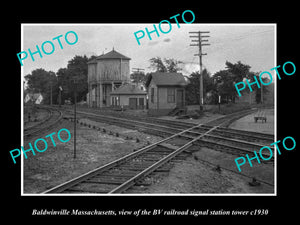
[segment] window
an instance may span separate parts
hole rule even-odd
[[[154,88],[151,88],[151,94],[150,92],[151,96],[150,97],[151,103],[154,103]]]
[[[167,91],[167,102],[170,103],[175,103],[175,88],[168,88]]]

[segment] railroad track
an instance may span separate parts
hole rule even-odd
[[[201,144],[219,151],[224,151],[238,156],[243,153],[247,153],[254,156],[253,151],[258,150],[264,146],[274,142],[274,136],[269,134],[247,131],[233,129],[222,127],[224,124],[228,125],[228,122],[250,113],[254,110],[248,110],[244,112],[231,114],[228,116],[211,121],[207,124],[219,124],[209,135],[205,135],[205,137],[201,138]],[[178,121],[173,121],[158,119],[154,119],[159,123],[151,123],[143,121],[121,118],[117,118],[114,116],[110,116],[99,114],[78,111],[78,114],[95,121],[124,127],[137,130],[141,132],[147,133],[165,138],[178,133],[184,130],[195,126],[195,124]],[[197,137],[199,133],[203,134],[213,128],[215,126],[204,124],[197,128],[197,133],[189,129],[187,132],[189,136],[185,135],[186,138]],[[152,118],[150,122],[154,122]],[[270,147],[274,151],[274,147]]]
[[[191,146],[202,137],[217,128],[215,126],[203,134],[199,133],[198,137],[190,137],[190,139],[182,138],[183,136],[188,136],[188,131],[195,131],[200,125],[190,128],[167,138],[156,143],[152,144],[112,162],[85,174],[68,182],[46,191],[45,194],[54,193],[72,193],[76,192],[91,193],[106,193],[110,194],[115,193],[122,193],[137,182],[163,165],[182,152]],[[177,140],[176,144],[174,144],[173,140]],[[178,138],[181,139],[179,143]]]
[[[43,107],[39,106],[38,108],[42,108],[44,110],[48,111],[48,115],[46,119],[38,123],[33,126],[24,129],[24,138],[30,138],[33,136],[40,134],[40,133],[53,127],[58,123],[59,123],[63,116],[62,111],[53,108]]]
[[[134,129],[142,132],[164,137],[167,137],[192,127],[196,125],[192,123],[188,123],[180,121],[174,121],[159,119],[151,119],[150,121],[119,118],[114,116],[110,116],[99,114],[78,111],[79,116],[90,119],[94,121],[100,122],[113,125],[125,127],[130,129]],[[202,132],[203,133],[215,126],[219,127],[211,133],[216,137],[220,137],[231,139],[240,140],[241,142],[245,141],[260,145],[268,145],[274,141],[274,135],[256,132],[233,129],[222,127],[224,124],[228,124],[228,120],[236,119],[252,112],[253,110],[242,113],[236,114],[232,114],[226,117],[221,118],[214,120],[202,125],[198,132]],[[69,111],[72,116],[73,111]]]
[[[148,175],[160,169],[168,162],[186,151],[193,145],[209,146],[215,149],[228,152],[232,154],[253,154],[253,150],[263,147],[262,142],[267,142],[273,136],[263,134],[247,132],[221,127],[219,126],[227,122],[226,119],[219,121],[220,125],[216,126],[200,124],[195,126],[189,127],[193,124],[185,124],[187,128],[183,130],[182,129],[161,124],[153,124],[145,122],[94,114],[93,113],[79,112],[90,118],[97,121],[138,129],[138,130],[145,129],[148,131],[154,132],[168,136],[168,137],[156,143],[149,145],[119,159],[100,167],[49,190],[44,194],[59,193],[104,193],[108,194],[121,193],[125,191],[140,181]],[[250,136],[255,143],[248,142]],[[264,155],[266,158],[270,155]],[[230,116],[227,120],[232,119]]]

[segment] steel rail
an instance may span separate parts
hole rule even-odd
[[[49,120],[51,118],[53,110],[52,112],[50,109],[44,108],[44,111],[45,109],[48,113],[47,117],[42,121],[39,122],[29,127],[24,128],[24,132],[29,131],[36,128],[37,127],[42,124]]]
[[[122,122],[129,123],[129,126],[137,127],[138,128],[147,129],[147,131],[151,130],[157,132],[165,133],[169,135],[173,135],[175,133],[170,131],[170,129],[172,130],[176,130],[179,132],[183,131],[182,130],[177,128],[170,128],[166,126],[162,125],[159,125],[142,122],[136,122],[139,124],[145,124],[148,126],[152,126],[152,127],[145,127],[142,125],[138,125],[133,123],[131,123],[135,121],[125,119],[121,119]],[[233,142],[237,144],[241,144],[251,146],[253,146],[253,148],[257,148],[259,149],[265,146],[263,145],[249,142],[226,137],[226,138],[219,135],[214,135],[210,134],[205,136],[219,140],[229,141]],[[183,133],[189,133],[199,135],[203,134],[195,131],[189,130]],[[201,125],[204,129],[209,129],[213,128],[211,126]],[[163,131],[158,129],[152,128],[155,127],[159,127],[164,129],[168,129],[168,131]],[[194,138],[186,134],[182,135],[179,135],[188,138]],[[115,120],[115,118],[107,116],[104,116],[104,118],[113,119]],[[117,121],[113,121],[114,124],[120,125]],[[193,129],[198,128],[203,128],[199,126],[198,127],[194,127]],[[222,132],[226,132],[223,127]],[[93,115],[98,117],[100,116],[98,115],[93,114]],[[220,129],[219,125],[216,130]],[[228,144],[223,146],[228,147]],[[246,151],[245,147],[242,149]],[[272,147],[270,149],[274,150]],[[252,152],[248,150],[247,152]],[[217,144],[221,145],[220,143]]]
[[[113,116],[101,115],[85,112],[79,111],[78,113],[80,114],[92,116],[92,118],[98,118],[101,122],[101,118],[103,122],[103,120],[107,119],[106,122],[108,122],[112,124],[121,125],[116,121],[122,121],[123,126],[124,125],[128,125],[128,127],[131,127],[145,129],[150,129],[155,131],[159,131],[158,129],[152,128],[154,127],[158,127],[164,129],[170,130],[171,129],[177,132],[183,131],[184,129],[166,126],[165,125],[149,123],[148,122],[140,121],[129,119],[121,118],[117,118]],[[217,127],[219,128],[213,132],[219,132],[228,133],[242,137],[259,139],[269,141],[274,141],[274,138],[269,138],[270,135],[262,133],[256,132],[251,132],[245,131],[226,128],[221,127],[224,123],[228,122],[227,121],[225,121]],[[203,124],[203,128],[205,129],[209,129],[213,127],[205,124]],[[192,131],[191,131],[191,133],[196,133]],[[193,127],[191,123],[191,127]],[[219,136],[221,136],[220,133]],[[226,118],[221,118],[224,119]]]
[[[142,148],[134,152],[124,156],[107,164],[97,168],[82,175],[73,179],[62,184],[52,188],[42,193],[45,194],[61,192],[69,188],[82,182],[83,181],[92,177],[99,173],[101,173],[105,171],[123,163],[133,158],[138,156],[143,153],[151,150],[155,147],[156,147],[161,143],[165,142],[175,137],[180,135],[185,132],[194,128],[201,126],[201,124],[173,135],[167,138]]]
[[[174,133],[169,131],[162,131],[158,129],[146,127],[142,127],[141,124],[151,126],[156,126],[150,123],[132,120],[117,118],[118,120],[128,124],[133,122],[141,125],[135,125],[135,126],[154,130],[155,131],[168,133],[171,136],[160,141],[145,147],[107,164],[97,168],[71,180],[55,187],[44,192],[44,194],[48,194],[60,192],[67,190],[76,185],[109,170],[120,165],[120,166],[130,160],[143,154],[144,153],[149,152],[157,147],[161,146],[165,147],[165,144],[161,144],[171,139],[178,137],[184,137],[192,140],[187,142],[183,146],[179,147],[174,147],[168,149],[174,150],[169,154],[160,159],[151,159],[156,161],[151,165],[144,169],[140,172],[127,180],[120,185],[107,193],[111,194],[116,193],[120,193],[126,190],[133,185],[139,180],[144,177],[156,170],[163,165],[198,141],[203,142],[207,144],[213,144],[236,151],[245,151],[250,152],[249,150],[242,148],[222,143],[217,143],[201,139],[201,138],[205,137],[212,138],[217,138],[232,142],[241,143],[247,145],[251,144],[252,146],[261,147],[261,145],[243,141],[242,142],[238,140],[230,138],[219,137],[215,135],[209,134],[221,128],[219,127],[228,121],[222,122],[219,126],[207,127],[209,126],[200,124],[184,130],[178,133]],[[112,120],[116,120],[116,117],[97,115],[93,113],[88,113],[84,112],[83,114],[86,114],[98,117],[100,117]],[[194,129],[201,128],[205,128],[205,127],[209,129],[203,133],[201,132],[193,131]],[[178,128],[172,128],[162,125],[158,125],[158,127],[165,129],[173,129],[178,131]],[[187,134],[196,134],[198,137],[192,137]],[[130,167],[130,164],[123,168]],[[231,121],[232,117],[229,118]]]
[[[213,130],[217,128],[217,126],[210,129],[210,130],[203,134],[198,137],[197,137],[180,147],[178,149],[166,156],[162,159],[155,163],[151,166],[141,172],[127,181],[122,184],[111,191],[109,194],[116,193],[120,193],[126,190],[130,187],[134,185],[136,182],[138,180],[142,178],[151,173],[173,158],[184,150],[191,146],[192,146],[193,143],[197,141],[204,136]]]
[[[43,121],[40,123],[39,124],[40,127],[36,126],[32,127],[32,129],[28,129],[24,131],[24,137],[28,137],[44,131],[46,129],[52,128],[55,125],[63,118],[63,114],[62,111],[58,110],[49,109],[51,110],[51,115],[47,120]],[[58,113],[58,115],[54,115],[53,111]]]

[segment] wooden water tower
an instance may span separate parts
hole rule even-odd
[[[111,105],[110,98],[110,93],[124,83],[130,82],[130,73],[129,64],[130,58],[121,54],[113,49],[113,50],[105,54],[101,55],[94,59],[88,62],[88,91],[87,100],[89,107],[105,107]]]

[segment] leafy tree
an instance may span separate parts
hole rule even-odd
[[[71,99],[72,103],[74,103],[74,95],[75,85],[76,85],[77,100],[78,102],[84,100],[86,100],[86,95],[88,92],[88,85],[87,81],[88,67],[87,62],[91,59],[96,57],[94,56],[93,55],[90,59],[84,55],[85,56],[78,56],[76,55],[75,57],[68,61],[67,68],[61,68],[57,71],[58,81],[59,85],[61,86],[63,90],[62,95],[62,102],[64,102],[64,99]],[[75,84],[74,83],[75,80]]]
[[[150,68],[155,69],[157,73],[158,72],[167,72],[167,69],[160,57],[155,57],[157,58],[151,58],[150,61]]]
[[[237,63],[233,63],[226,61],[225,66],[226,64],[226,70],[221,70],[215,73],[213,76],[214,81],[216,85],[217,91],[217,95],[220,95],[222,99],[226,99],[227,104],[229,102],[229,98],[232,102],[235,102],[235,99],[237,95],[237,93],[234,85],[235,83],[243,81],[244,78],[249,76],[251,66],[244,64],[239,61]]]
[[[221,95],[221,99],[226,99],[227,104],[228,103],[228,99],[230,99],[234,102],[236,94],[236,90],[234,86],[235,75],[230,72],[227,70],[223,70],[216,72],[213,76],[213,78],[215,82],[217,90],[217,95]]]
[[[186,98],[187,104],[199,104],[200,95],[199,91],[200,85],[199,86],[200,79],[199,81],[200,77],[199,72],[193,72],[188,78],[189,81],[187,86],[186,87]],[[206,93],[212,92],[215,88],[215,86],[212,78],[210,74],[207,70],[208,69],[204,69],[202,73],[203,75],[203,89],[204,87],[203,93],[205,97],[208,94]]]
[[[62,104],[64,101],[64,99],[70,99],[74,104],[74,80],[76,80],[77,101],[85,100],[88,90],[88,86],[87,79],[88,69],[87,62],[91,59],[96,58],[93,56],[89,59],[85,56],[77,56],[77,55],[70,60],[69,60],[66,68],[60,68],[57,72],[57,74],[51,71],[46,71],[41,68],[33,71],[29,74],[25,76],[28,86],[28,90],[32,92],[40,92],[43,96],[44,100],[42,101],[47,104],[51,103],[50,102],[51,85],[52,87],[52,100],[53,104],[57,104],[58,102],[59,86],[61,86],[63,90],[62,93]]]
[[[171,73],[172,72],[176,73],[177,72],[183,70],[178,66],[184,62],[170,58],[165,58],[164,61],[166,65],[167,71]]]
[[[164,60],[163,61],[160,57],[150,58],[150,68],[154,69],[156,73],[157,72],[174,72],[174,73],[178,72],[182,70],[179,66],[181,63],[182,65],[182,61],[177,60],[170,58],[164,58]]]
[[[249,74],[251,66],[241,63],[241,61],[238,61],[238,62],[234,64],[230,62],[226,61],[225,66],[226,64],[227,71],[232,74],[232,78],[234,82],[238,82],[240,81]]]
[[[58,89],[58,83],[57,78],[54,72],[50,71],[47,71],[41,68],[33,70],[30,75],[29,74],[25,76],[25,80],[27,81],[27,91],[33,93],[41,93],[43,97],[43,103],[48,104],[50,104],[51,94],[51,90],[52,92],[52,103],[55,104],[57,103]]]
[[[62,105],[64,103],[66,99],[70,99],[72,98],[71,96],[72,92],[72,88],[70,89],[69,85],[71,82],[70,77],[71,77],[68,73],[68,69],[66,68],[60,68],[57,72],[58,81],[58,85],[61,87],[62,87],[61,101]]]
[[[255,91],[255,100],[257,104],[261,103],[261,90],[262,92],[263,90],[263,95],[265,95],[269,92],[268,87],[269,86],[265,86],[261,84],[259,89],[257,85],[252,85],[251,87],[253,91],[254,93]],[[256,76],[256,80],[260,81],[259,80],[259,73],[250,72],[248,78],[250,83],[254,82],[255,81],[254,76]],[[263,78],[263,77],[261,78],[264,83],[269,83],[270,80],[267,78]],[[250,92],[249,89],[250,88],[246,88],[247,92]],[[261,89],[262,87],[262,90]]]
[[[255,81],[254,77],[256,77],[258,81],[259,79],[259,73],[257,73],[250,71],[250,66],[242,63],[239,60],[237,63],[233,63],[226,61],[225,66],[226,64],[226,70],[221,70],[217,72],[213,75],[213,79],[215,80],[217,88],[217,92],[220,96],[221,94],[222,99],[226,99],[227,104],[229,99],[235,102],[235,99],[238,95],[235,87],[234,84],[240,82],[245,82],[246,78],[251,83]],[[260,94],[261,90],[259,89],[257,85],[252,85],[251,87],[256,94],[256,102],[259,103],[260,101]],[[248,88],[247,88],[243,90],[244,92],[249,93],[250,92]],[[265,85],[264,87],[264,93],[268,93],[266,92],[268,91]],[[263,82],[267,83],[267,81]]]
[[[140,83],[145,81],[145,79],[146,75],[142,72],[135,72],[131,74],[130,73],[130,77],[134,83]]]
[[[68,87],[69,85],[69,90],[73,90],[71,91],[74,92],[74,79],[76,84],[77,97],[77,101],[87,100],[86,99],[86,95],[88,92],[88,84],[87,80],[88,72],[88,68],[87,61],[88,63],[88,59],[84,54],[83,58],[82,56],[76,56],[68,62],[67,68],[68,70],[67,74],[69,77],[70,83],[69,81]],[[73,101],[71,102],[74,102],[74,98]]]

